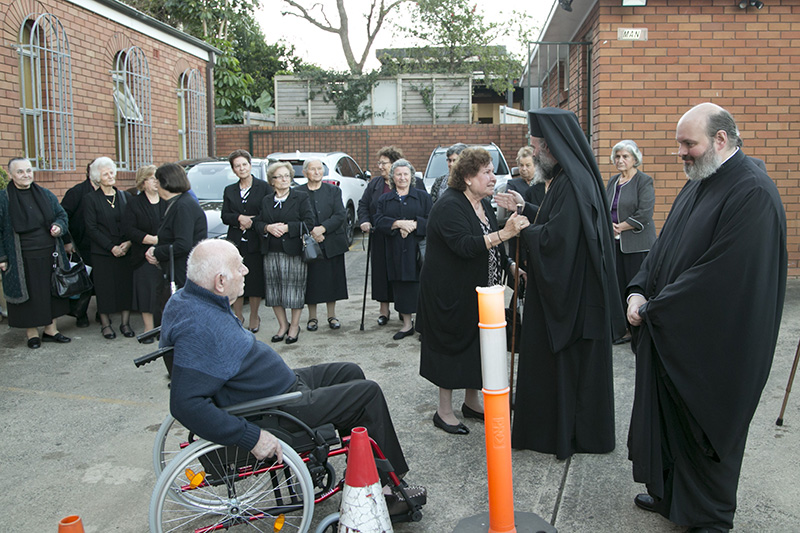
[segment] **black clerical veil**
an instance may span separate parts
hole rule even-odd
[[[589,143],[573,112],[557,108],[543,108],[529,112],[529,124],[531,135],[545,139],[550,152],[563,170],[562,174],[570,181],[578,199],[582,226],[587,242],[592,265],[604,287],[607,316],[610,321],[614,340],[625,333],[625,321],[623,309],[618,297],[619,292],[616,278],[613,233],[604,183]]]

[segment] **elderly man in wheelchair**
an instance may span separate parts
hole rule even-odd
[[[198,244],[188,257],[186,286],[171,297],[165,309],[162,321],[160,347],[171,347],[174,355],[170,396],[171,415],[192,434],[202,438],[179,453],[161,473],[151,503],[151,529],[158,531],[213,531],[244,523],[251,528],[255,522],[269,518],[269,531],[305,531],[308,526],[308,506],[336,491],[327,459],[331,444],[340,443],[333,428],[346,440],[353,427],[364,426],[372,439],[389,512],[394,520],[419,520],[426,497],[425,488],[409,486],[400,479],[409,471],[380,385],[366,379],[358,366],[351,363],[332,363],[291,370],[277,353],[242,326],[230,306],[243,292],[246,269],[235,246],[223,240],[205,240]],[[212,523],[198,522],[197,515],[202,515]],[[243,408],[230,408],[245,403],[252,404]]]

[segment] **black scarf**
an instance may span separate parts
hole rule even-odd
[[[11,218],[12,228],[16,234],[26,233],[37,229],[36,221],[38,217],[32,217],[29,211],[22,205],[18,190],[12,180],[8,185],[7,189],[9,200],[9,214]],[[46,222],[45,229],[49,232],[51,226],[56,217],[52,206],[45,195],[43,188],[32,182],[30,189],[34,201],[38,207]]]

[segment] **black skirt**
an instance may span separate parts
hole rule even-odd
[[[131,310],[147,313],[158,314],[161,310],[161,301],[159,295],[164,283],[163,275],[160,268],[145,261],[133,271],[132,278],[132,303]]]
[[[92,254],[93,270],[93,277],[96,295],[97,311],[103,314],[114,313],[132,309],[133,292],[132,283],[133,276],[130,261],[127,255],[120,258],[102,255]]]
[[[69,310],[69,300],[65,299],[52,297],[50,290],[50,280],[52,272],[52,248],[42,250],[22,251],[23,264],[29,297],[27,301],[19,304],[8,303],[8,322],[10,327],[21,328],[30,328],[49,325],[55,318],[66,314]]]
[[[394,307],[398,313],[408,314],[412,314],[416,312],[419,292],[419,281],[390,281],[395,304]]]
[[[324,258],[308,264],[307,283],[305,298],[306,304],[316,304],[348,299],[347,283],[345,266],[344,253],[329,259]]]
[[[243,262],[249,271],[245,278],[244,297],[247,298],[251,297],[264,298],[266,293],[265,284],[263,256],[259,251],[251,252],[246,252],[246,243],[242,243],[239,250],[243,258]]]

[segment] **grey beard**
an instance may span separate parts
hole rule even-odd
[[[534,169],[534,178],[533,180],[534,184],[543,183],[550,180],[554,177],[553,172],[557,162],[552,156],[540,152],[534,159],[535,166]]]
[[[693,165],[687,166],[684,161],[684,172],[689,180],[703,180],[714,174],[721,165],[721,162],[718,156],[712,147],[695,160]]]

